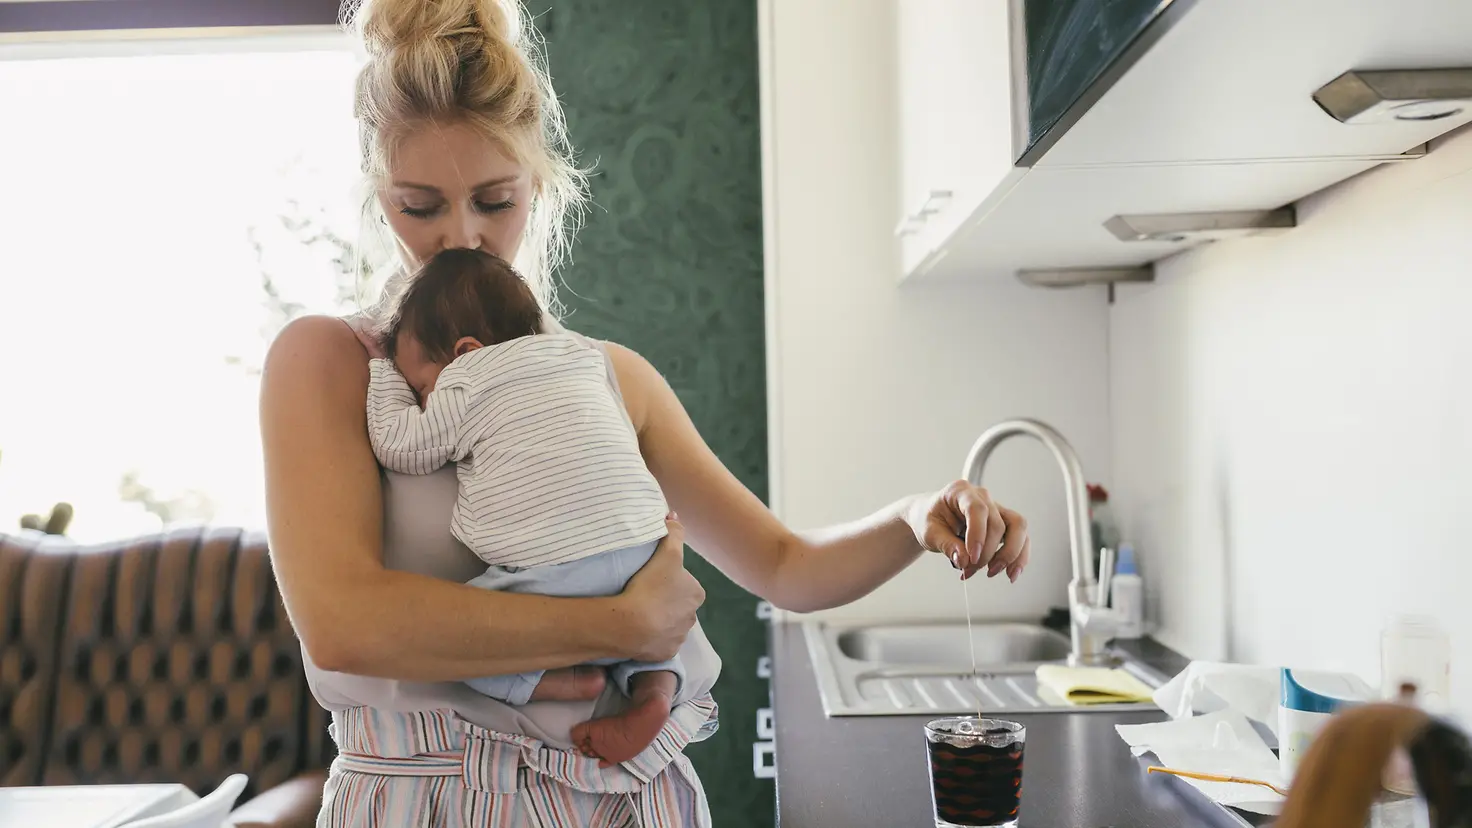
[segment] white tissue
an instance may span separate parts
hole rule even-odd
[[[1198,713],[1208,713],[1233,709],[1248,718],[1266,725],[1276,735],[1276,710],[1280,693],[1280,670],[1274,667],[1193,661],[1187,668],[1159,688],[1153,695],[1153,702],[1174,719],[1186,719]]]
[[[1199,713],[1233,710],[1265,726],[1278,737],[1277,711],[1280,695],[1280,667],[1196,661],[1156,691],[1152,700],[1173,719],[1183,719]],[[1365,700],[1373,698],[1374,692],[1368,684],[1353,674],[1293,669],[1295,677],[1315,691],[1338,698]]]
[[[1117,725],[1116,729],[1135,754],[1153,753],[1161,765],[1172,769],[1258,780],[1285,788],[1277,758],[1243,715],[1233,709],[1174,721],[1137,725]],[[1275,815],[1280,811],[1284,798],[1264,786],[1205,781],[1181,777],[1184,781],[1215,802],[1260,814]]]

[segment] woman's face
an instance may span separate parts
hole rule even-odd
[[[390,162],[389,176],[378,196],[386,218],[411,268],[423,263],[441,250],[453,248],[483,249],[510,262],[515,257],[527,223],[532,186],[529,173],[497,145],[465,125],[429,126],[416,131],[400,144]]]

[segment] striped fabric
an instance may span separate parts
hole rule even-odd
[[[553,749],[528,736],[489,731],[460,720],[447,710],[399,713],[362,707],[333,712],[332,731],[341,751],[331,770],[316,828],[560,828],[574,826],[593,828],[709,828],[711,820],[702,785],[682,750],[688,743],[706,738],[718,727],[717,705],[708,695],[678,706],[657,741],[631,762],[601,770],[596,761],[572,752]]]
[[[490,566],[519,567],[563,563],[660,539],[665,533],[666,501],[639,453],[637,436],[610,384],[604,355],[595,345],[570,334],[541,334],[481,348],[460,357],[443,370],[422,412],[407,381],[388,360],[372,360],[367,419],[376,456],[385,467],[406,474],[429,474],[449,462],[457,462],[460,488],[451,526],[456,537]]]

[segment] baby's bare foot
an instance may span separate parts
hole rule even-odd
[[[546,671],[530,697],[530,701],[583,701],[596,699],[602,693],[606,683],[605,671],[601,668],[586,666],[572,667]]]
[[[652,692],[618,715],[590,720],[575,726],[571,732],[573,742],[585,756],[600,759],[600,767],[606,767],[632,759],[650,745],[662,730],[670,715],[671,701],[668,696]]]

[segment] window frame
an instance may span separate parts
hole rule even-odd
[[[337,25],[341,10],[339,0],[230,0],[201,3],[197,0],[0,0],[0,33],[11,36],[110,31],[147,30],[163,33],[170,30],[225,29]]]
[[[0,0],[0,60],[199,52],[340,49],[349,42],[339,20],[344,4],[336,0],[79,0]]]

